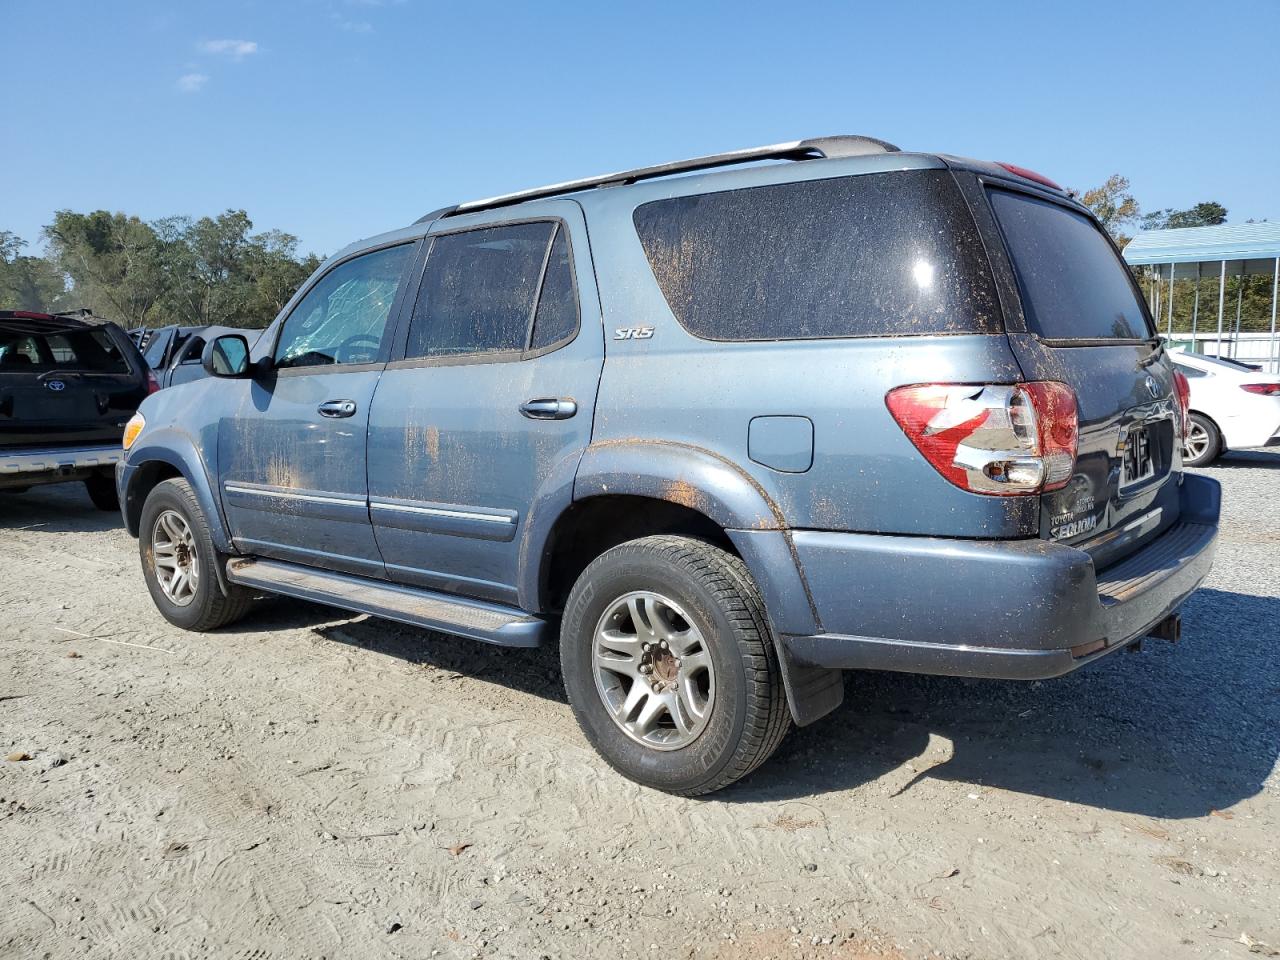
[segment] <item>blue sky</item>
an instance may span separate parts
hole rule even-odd
[[[432,0],[130,0],[0,0],[0,49],[7,77],[0,111],[7,142],[0,200],[0,225],[34,242],[56,208],[121,210],[147,218],[246,208],[258,229],[279,228],[299,235],[305,249],[327,254],[353,239],[395,227],[446,203],[599,172],[745,146],[829,133],[867,133],[903,146],[1015,162],[1082,189],[1121,171],[1145,208],[1182,207],[1211,198],[1227,205],[1231,220],[1280,219],[1280,128],[1275,114],[1280,85],[1280,2],[1160,3],[804,3],[505,3]]]

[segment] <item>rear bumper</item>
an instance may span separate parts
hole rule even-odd
[[[783,637],[792,656],[798,663],[829,668],[890,670],[960,676],[1018,679],[1048,678],[1064,674],[1130,644],[1176,610],[1207,576],[1215,553],[1220,499],[1216,480],[1186,474],[1181,489],[1181,520],[1138,552],[1099,573],[1087,552],[1046,541],[968,541],[913,537],[797,532],[793,539],[822,624],[822,633]]]
[[[71,471],[111,467],[123,457],[123,451],[120,444],[116,443],[69,447],[26,449],[0,452],[0,479],[12,479],[29,476],[32,482],[38,482],[42,479],[57,479],[57,475]]]

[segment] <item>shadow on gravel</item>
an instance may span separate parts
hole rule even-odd
[[[1280,659],[1276,658],[1280,599],[1203,589],[1184,607],[1184,640],[1176,647],[1150,641],[1141,655],[1118,653],[1095,665],[1056,680],[1028,683],[872,673],[846,675],[846,703],[839,711],[812,726],[793,732],[773,759],[745,781],[714,796],[730,802],[790,799],[855,787],[913,760],[920,771],[897,792],[905,798],[923,778],[953,782],[960,798],[981,785],[1111,810],[1168,818],[1202,817],[1259,793],[1280,757]],[[951,742],[941,753],[930,749],[931,733]]]
[[[456,636],[429,631],[374,618],[315,627],[314,632],[324,638],[406,661],[483,680],[559,703],[567,704],[560,673],[558,650],[552,643],[537,649],[499,647]],[[342,616],[341,612],[329,611],[327,619]]]
[[[1207,469],[1226,468],[1230,469],[1249,468],[1280,469],[1280,449],[1274,450],[1258,450],[1230,451],[1209,465]]]
[[[21,530],[35,533],[104,531],[123,527],[123,522],[119,511],[99,511],[89,499],[82,482],[77,481],[33,487],[21,494],[0,490],[0,532],[7,530]]]
[[[814,726],[793,731],[773,758],[750,777],[708,799],[726,802],[772,802],[809,797],[864,785],[913,763],[919,774],[894,778],[904,803],[921,780],[952,782],[958,799],[983,786],[1122,812],[1165,818],[1199,818],[1258,794],[1280,758],[1280,659],[1275,656],[1280,599],[1202,589],[1184,607],[1184,640],[1177,646],[1150,641],[1140,655],[1118,653],[1090,667],[1056,680],[1028,683],[877,673],[846,674],[846,705]],[[322,606],[284,601],[268,605],[243,628],[309,627],[324,638],[376,653],[490,682],[564,704],[557,649],[503,649],[372,618],[334,623],[343,614]]]

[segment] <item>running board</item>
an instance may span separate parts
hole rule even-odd
[[[227,561],[226,574],[230,582],[255,589],[316,602],[434,630],[455,634],[498,645],[516,647],[537,647],[548,627],[547,622],[524,611],[503,605],[456,597],[431,591],[269,559],[237,557]]]

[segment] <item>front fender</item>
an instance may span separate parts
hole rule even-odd
[[[117,480],[122,508],[130,534],[136,536],[145,493],[141,482],[146,475],[145,465],[160,463],[177,470],[192,488],[208,523],[212,539],[217,549],[225,553],[235,553],[228,531],[228,527],[205,460],[189,436],[171,428],[162,427],[153,431],[146,431],[120,466]]]

